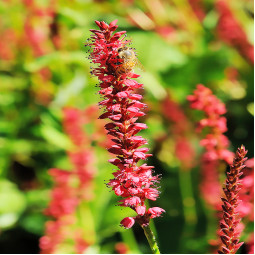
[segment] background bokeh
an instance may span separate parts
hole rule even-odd
[[[87,146],[92,150],[95,172],[91,191],[94,195],[79,208],[78,216],[85,231],[88,225],[92,237],[86,253],[115,253],[127,251],[131,253],[149,253],[148,244],[139,226],[134,226],[132,230],[124,230],[119,225],[120,219],[130,215],[130,210],[115,206],[118,198],[105,186],[105,181],[111,178],[112,166],[106,161],[112,157],[105,149],[107,142],[102,128],[105,123],[96,119],[100,112],[95,106],[100,99],[96,85],[98,81],[90,75],[91,64],[84,45],[90,36],[89,29],[96,29],[95,20],[103,20],[108,23],[118,18],[119,31],[126,30],[128,37],[146,71],[136,70],[142,76],[138,80],[145,85],[144,100],[149,106],[147,115],[141,119],[150,127],[141,134],[147,138],[153,155],[147,163],[155,166],[157,173],[162,174],[161,187],[161,198],[150,204],[166,209],[164,217],[155,220],[153,228],[156,233],[162,253],[208,253],[214,250],[213,242],[216,238],[216,233],[218,221],[214,210],[204,200],[199,189],[201,181],[199,162],[202,149],[198,142],[205,135],[195,133],[195,123],[202,117],[201,113],[190,109],[186,97],[193,92],[197,84],[201,83],[208,87],[226,104],[228,129],[226,134],[231,142],[230,150],[234,151],[243,143],[249,151],[248,157],[253,158],[254,111],[253,98],[253,0],[234,0],[230,1],[216,0],[111,0],[107,1],[77,0],[1,0],[0,5],[0,199],[0,253],[39,253],[39,238],[44,235],[45,222],[50,218],[43,213],[49,204],[54,183],[47,169],[54,168],[72,171],[73,167],[68,153],[74,145],[63,126],[64,108],[85,110],[84,134],[89,137]],[[252,220],[245,220],[245,227],[241,240],[247,241],[253,230]],[[58,253],[75,253],[74,244],[70,240],[60,246]],[[177,131],[184,125],[188,127],[181,133]],[[241,252],[247,252],[248,248],[244,245]],[[180,136],[185,138],[185,142],[180,143]],[[187,150],[186,142],[191,147],[191,151]]]

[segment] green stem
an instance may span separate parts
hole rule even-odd
[[[147,226],[142,226],[143,229],[146,237],[149,243],[151,249],[154,255],[155,254],[160,254],[160,253],[157,243],[156,239],[149,225]]]
[[[197,222],[197,215],[196,211],[195,202],[192,184],[191,171],[179,171],[179,182],[182,199],[184,215],[185,221],[190,228],[190,231],[194,228]]]

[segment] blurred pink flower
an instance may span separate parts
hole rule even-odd
[[[91,200],[94,194],[93,181],[96,171],[94,164],[94,154],[91,145],[93,137],[88,135],[84,130],[84,125],[91,122],[90,117],[94,115],[85,114],[95,108],[88,107],[85,111],[70,107],[63,108],[63,127],[65,132],[73,143],[74,147],[67,153],[70,160],[73,165],[73,171],[68,171],[57,169],[50,169],[49,174],[53,177],[54,185],[51,194],[51,200],[49,205],[45,212],[45,214],[54,218],[54,221],[46,223],[45,235],[40,240],[41,253],[53,253],[57,251],[58,246],[64,243],[66,239],[71,238],[75,243],[76,252],[81,253],[91,244],[87,242],[77,228],[73,228],[72,230],[68,230],[68,226],[76,221],[75,213],[78,205],[82,202]],[[74,239],[72,236],[75,229],[76,233]],[[87,231],[83,229],[82,231]]]
[[[201,132],[203,128],[210,127],[209,135],[208,133],[205,138],[200,141],[200,145],[206,149],[202,157],[202,182],[200,188],[205,199],[208,204],[213,206],[216,210],[220,208],[220,192],[219,173],[218,169],[221,161],[225,161],[228,165],[232,162],[234,153],[228,150],[229,142],[228,138],[222,134],[227,131],[227,122],[226,118],[221,116],[226,113],[226,109],[224,104],[214,95],[213,96],[212,91],[201,84],[199,84],[194,92],[194,94],[187,97],[187,98],[190,103],[191,108],[203,111],[205,113],[205,117],[199,121],[197,129],[198,132]]]
[[[200,21],[204,21],[203,20],[206,15],[206,13],[203,6],[203,1],[201,0],[188,0],[189,3],[194,12]]]
[[[71,188],[70,185],[70,178],[72,174],[71,172],[63,171],[65,170],[55,169],[51,169],[50,168],[49,173],[53,178],[54,176],[54,182],[55,182],[53,190],[51,191],[51,195],[52,199],[48,207],[45,211],[45,214],[51,216],[55,218],[59,218],[67,214],[72,214],[75,210],[78,203],[78,199],[75,195],[75,189]]]
[[[221,199],[220,201],[221,193],[221,186],[219,181],[218,166],[219,166],[217,161],[215,160],[207,160],[203,158],[202,157],[201,168],[201,181],[200,188],[201,194],[205,200],[207,204],[211,205],[214,209],[219,210],[221,209]]]
[[[15,43],[17,43],[18,38],[14,30],[12,29],[8,29],[4,30],[0,25],[1,36],[0,47],[0,59],[2,60],[9,61],[14,60],[16,56],[15,57],[16,52],[15,49]]]
[[[247,217],[249,221],[254,221],[254,158],[247,160],[245,164],[246,166],[243,170],[243,175],[241,178],[242,184],[242,188],[239,193],[239,196],[241,201],[238,206],[237,209],[241,217]]]
[[[129,249],[128,245],[122,242],[120,242],[115,245],[115,250],[117,254],[127,254],[129,253]]]
[[[217,0],[215,4],[219,14],[219,19],[217,27],[217,32],[220,38],[227,43],[232,46],[236,48],[246,59],[252,63],[254,63],[254,49],[253,45],[251,45],[244,30],[241,25],[236,18],[231,10],[230,6],[228,5],[231,3],[225,0]]]

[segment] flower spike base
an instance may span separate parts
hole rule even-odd
[[[149,225],[147,226],[142,227],[144,231],[146,237],[149,243],[151,249],[154,255],[155,254],[160,254],[160,252],[157,244],[156,239]]]

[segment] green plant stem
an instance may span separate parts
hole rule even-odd
[[[155,254],[160,254],[160,253],[157,243],[156,239],[149,225],[148,226],[144,226],[144,228],[142,225],[142,227],[144,231],[145,235],[149,243],[151,249],[154,255]]]
[[[197,216],[195,202],[192,185],[191,171],[179,171],[179,182],[182,199],[184,215],[185,221],[189,226],[191,229],[190,230],[194,228],[197,222]]]

